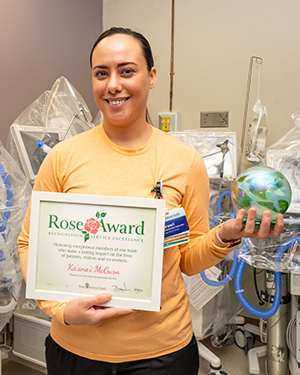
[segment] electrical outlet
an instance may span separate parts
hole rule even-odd
[[[170,118],[169,116],[165,117],[167,116],[162,116],[161,119],[161,130],[166,131],[170,131]]]
[[[158,115],[158,119],[159,129],[160,129],[167,132],[172,131],[176,131],[180,130],[180,113],[178,112],[160,112]]]
[[[211,128],[218,127],[222,127],[220,128],[228,127],[229,117],[229,112],[224,111],[220,112],[200,112],[200,127],[213,127]]]

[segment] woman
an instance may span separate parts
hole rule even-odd
[[[104,293],[91,297],[77,298],[67,303],[37,301],[42,310],[52,318],[50,335],[46,341],[46,356],[49,375],[56,374],[130,374],[143,375],[148,374],[197,375],[199,363],[197,345],[193,335],[188,298],[181,272],[191,276],[219,262],[232,250],[231,244],[243,237],[264,238],[268,236],[279,236],[283,227],[283,218],[279,215],[274,229],[270,229],[270,214],[265,211],[259,231],[255,230],[255,209],[250,209],[245,227],[242,223],[245,211],[238,212],[236,219],[228,220],[216,229],[209,230],[208,210],[209,200],[209,183],[204,163],[196,150],[171,136],[149,125],[146,120],[146,104],[149,91],[155,86],[157,75],[148,41],[140,34],[124,28],[112,28],[103,33],[96,42],[91,53],[92,82],[95,100],[103,115],[103,124],[59,144],[48,154],[40,169],[34,188],[41,191],[155,198],[155,193],[152,189],[158,180],[164,182],[163,197],[169,210],[182,206],[185,210],[190,228],[190,242],[164,250],[161,302],[161,312],[135,311],[123,308],[106,308],[101,306],[112,298],[111,294]],[[29,226],[29,209],[19,239],[19,254],[25,280],[28,252]]]

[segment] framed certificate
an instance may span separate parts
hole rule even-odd
[[[106,291],[111,292],[113,297],[105,306],[116,306],[142,310],[159,311],[160,306],[162,270],[166,206],[164,200],[152,199],[43,192],[33,191],[32,196],[27,285],[26,290],[26,298],[60,301],[68,301],[77,297],[92,295]]]

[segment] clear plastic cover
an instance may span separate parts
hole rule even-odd
[[[230,218],[233,213],[230,195],[230,191],[237,172],[237,150],[236,133],[231,131],[201,130],[189,130],[180,132],[170,132],[170,134],[195,148],[200,154],[204,161],[208,172],[210,184],[210,195],[209,214],[210,226],[213,227]],[[201,340],[217,332],[230,322],[232,318],[240,312],[242,308],[235,294],[232,280],[221,286],[210,286],[203,281],[200,275],[197,274],[191,277],[183,275],[190,299],[193,328],[197,339]],[[215,282],[223,279],[228,275],[233,263],[233,254],[231,253],[225,259],[215,266],[204,272],[207,278],[212,280],[213,273]]]
[[[232,180],[236,177],[237,171],[237,146],[236,133],[229,131],[214,131],[192,130],[186,130],[188,131],[176,132],[170,132],[170,134],[184,142],[196,148],[204,160],[208,173],[210,179],[214,178],[226,180]]]
[[[299,236],[300,222],[300,112],[295,112],[291,116],[294,121],[295,126],[281,138],[268,148],[266,150],[266,165],[280,171],[286,177],[290,184],[292,191],[292,201],[288,209],[284,215],[284,220],[285,224],[283,232],[279,238],[255,239],[248,240],[249,249],[248,253],[241,252],[240,257],[244,259],[249,264],[254,267],[266,269],[270,270],[274,270],[274,259],[276,252],[280,246],[285,244],[289,240],[295,237]],[[288,247],[281,258],[280,267],[280,272],[289,272],[300,269],[300,243],[296,243]]]
[[[89,129],[94,126],[92,120],[92,116],[83,98],[65,77],[61,77],[56,80],[51,89],[46,91],[41,95],[21,113],[11,126],[8,141],[8,149],[15,160],[30,182],[33,184],[38,170],[45,156],[54,145],[61,141],[81,132]]]
[[[266,165],[274,168],[280,171],[288,180],[292,189],[292,202],[287,213],[298,215],[300,214],[300,112],[296,112],[291,115],[295,125],[293,128],[280,139],[266,150]]]
[[[213,294],[217,288],[217,292],[200,310],[190,297],[193,330],[198,340],[202,340],[207,337],[218,332],[232,320],[234,316],[238,315],[243,310],[237,298],[235,292],[233,279],[221,287],[213,287],[207,286]],[[189,295],[193,293],[194,289],[198,288],[198,294],[202,293],[202,289],[199,288],[200,284],[197,287],[197,283],[201,282],[193,280],[199,275],[197,275],[190,277],[184,275],[186,285],[186,289]],[[217,266],[223,268],[223,270],[230,269],[232,264],[231,260],[228,258],[222,262]]]
[[[285,244],[288,240],[299,235],[300,219],[300,111],[292,114],[295,126],[292,130],[263,152],[262,148],[255,148],[249,144],[250,149],[259,156],[259,163],[263,162],[265,157],[265,164],[281,172],[288,180],[292,189],[292,202],[284,217],[285,224],[283,232],[279,238],[251,239],[247,242],[249,250],[246,254],[240,246],[240,257],[253,267],[274,270],[274,260],[276,252],[280,246]],[[207,168],[210,180],[210,193],[209,216],[211,228],[229,219],[234,213],[230,197],[233,181],[236,177],[236,149],[235,137],[232,132],[191,130],[182,132],[171,132],[172,135],[196,148],[203,158]],[[300,245],[292,244],[285,252],[281,258],[280,271],[289,272],[300,268]],[[261,106],[256,109],[262,120],[266,113],[265,109]],[[224,147],[224,142],[228,139],[228,145],[235,145],[231,148],[232,154]]]
[[[252,117],[247,131],[245,145],[245,154],[247,159],[250,163],[257,164],[264,164],[265,162],[266,136],[267,138],[267,127],[268,117],[266,107],[264,107],[259,99],[255,103],[252,110]]]
[[[290,272],[295,270],[299,270],[300,264],[300,244],[292,244],[283,255],[280,262],[280,266],[275,268],[274,260],[276,252],[282,244],[283,244],[288,240],[299,235],[299,219],[298,221],[291,219],[285,226],[283,232],[279,238],[255,239],[249,239],[247,242],[247,248],[249,245],[249,251],[246,253],[240,250],[240,258],[245,260],[250,265],[253,267],[274,271],[274,270],[282,272]]]
[[[17,241],[28,204],[31,190],[30,184],[14,160],[0,142],[0,213],[1,217],[0,228],[0,318],[0,331],[9,320],[20,298],[23,279],[21,271],[20,262],[17,253],[18,248]]]
[[[6,265],[11,279],[10,283],[4,281],[0,285],[1,290],[0,297],[0,312],[3,297],[3,305],[8,310],[6,301],[10,301],[12,307],[16,307],[16,302],[20,300],[18,307],[20,312],[40,317],[44,317],[34,300],[27,300],[21,292],[22,279],[17,251],[17,240],[25,214],[27,206],[31,193],[31,189],[41,164],[51,148],[61,141],[93,127],[92,116],[83,98],[65,77],[61,77],[56,80],[51,89],[44,92],[18,116],[11,126],[7,146],[10,155],[3,149],[2,157],[4,170],[8,172],[8,179],[13,187],[13,204],[8,210],[5,205],[7,186],[2,184],[0,191],[3,195],[0,208],[8,217],[6,231],[8,235],[3,244],[3,252],[6,262],[0,262],[0,267]],[[3,281],[8,277],[0,268]],[[13,219],[15,224],[10,231],[9,225]],[[96,117],[101,119],[101,113]],[[7,298],[13,294],[14,298]],[[3,241],[0,236],[1,245]]]
[[[13,124],[18,125],[31,125],[42,126],[48,129],[61,129],[70,131],[70,133],[66,136],[69,137],[78,133],[76,130],[82,131],[91,127],[92,120],[92,116],[88,107],[83,98],[80,94],[66,78],[62,76],[55,81],[50,91],[48,89],[42,94],[20,114]],[[73,122],[71,128],[68,129],[72,120]],[[73,116],[76,118],[73,120]]]

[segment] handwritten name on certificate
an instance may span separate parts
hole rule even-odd
[[[116,306],[153,311],[159,311],[160,307],[162,265],[164,242],[165,215],[166,209],[164,200],[72,194],[41,192],[33,191],[32,198],[27,287],[25,296],[29,298],[62,301],[66,302],[78,296],[94,295],[98,293],[108,291],[113,294],[113,299],[105,306]]]

